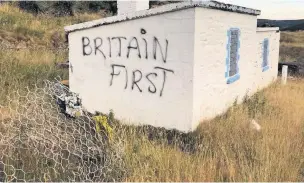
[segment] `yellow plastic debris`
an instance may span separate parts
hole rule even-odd
[[[107,117],[105,116],[94,116],[93,119],[95,121],[96,125],[96,131],[99,133],[101,130],[103,128],[107,134],[110,140],[112,138],[113,130],[109,124],[108,123]]]

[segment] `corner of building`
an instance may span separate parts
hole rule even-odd
[[[193,99],[192,106],[192,126],[191,131],[195,130],[200,123],[201,118],[200,101],[198,98],[200,89],[199,85],[198,74],[199,70],[197,69],[198,67],[198,62],[200,55],[201,52],[200,47],[201,49],[199,37],[200,29],[203,24],[200,23],[199,8],[200,7],[196,7],[195,9],[194,7],[194,18],[195,16],[194,25],[194,33],[193,40],[194,38],[193,45],[194,43],[194,48],[193,55],[194,53],[193,60],[193,94],[192,101]]]

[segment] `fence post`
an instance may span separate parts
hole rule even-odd
[[[288,70],[288,66],[287,65],[283,65],[282,70],[282,83],[284,86],[287,82]]]

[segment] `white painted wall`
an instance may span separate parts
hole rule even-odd
[[[279,44],[279,34],[272,30],[256,29],[257,17],[250,15],[218,10],[202,8],[191,8],[172,12],[104,25],[93,28],[75,31],[69,34],[69,56],[71,65],[70,74],[70,87],[72,91],[79,93],[83,100],[84,107],[91,112],[98,111],[106,113],[113,109],[117,118],[129,124],[150,124],[158,127],[173,128],[183,131],[195,130],[201,120],[209,119],[226,111],[237,98],[239,104],[246,94],[251,95],[260,89],[268,85],[277,75],[277,71]],[[226,48],[228,39],[227,32],[230,28],[239,28],[241,32],[240,41],[240,80],[228,85],[225,75],[227,52]],[[260,43],[267,36],[270,41],[270,69],[262,73],[262,51]],[[83,56],[82,37],[88,37],[93,50],[94,39],[98,37],[104,41],[97,51],[97,56],[94,52],[90,55]],[[159,46],[157,50],[157,59],[153,58],[153,42],[155,36],[162,46],[161,50],[165,53],[166,39],[168,43],[168,55],[165,63],[162,58]],[[159,95],[163,85],[163,71],[154,67],[160,67],[172,70],[174,74],[166,71],[167,76],[162,95]],[[138,91],[137,85],[132,85],[133,70],[136,80],[140,71],[143,77],[137,84],[143,92]],[[129,43],[135,36],[138,40],[141,58],[139,58],[137,49],[128,49],[128,46],[136,47],[135,42]],[[121,56],[118,56],[119,40],[112,40],[113,37],[125,37],[121,44]],[[123,65],[128,73],[122,68],[115,67],[113,78],[112,64]],[[145,43],[144,38],[147,42],[148,58],[145,58]],[[151,82],[144,76],[150,73],[155,73],[149,77]],[[111,57],[110,54],[109,37],[111,41]],[[157,89],[153,94],[153,83]],[[128,50],[131,54],[127,57]],[[100,51],[104,53],[104,57]]]
[[[272,81],[277,79],[278,71],[279,51],[280,37],[280,33],[278,32],[277,34],[276,29],[272,28],[258,28],[257,31],[258,51],[257,55],[258,59],[257,58],[258,63],[261,63],[263,59],[263,42],[265,38],[269,38],[269,63],[270,69],[264,72],[262,72],[260,68],[259,71],[259,77],[256,82],[260,84],[258,84],[259,89],[261,89],[269,85]]]
[[[185,131],[190,130],[192,121],[193,84],[194,30],[194,19],[195,12],[193,8],[139,19],[126,21],[73,32],[69,34],[69,55],[71,67],[70,72],[70,90],[79,93],[83,100],[83,104],[86,109],[91,112],[98,111],[106,113],[113,109],[116,117],[126,123],[139,124],[148,124],[160,127],[173,128]],[[106,56],[106,60],[98,50],[96,57],[94,53],[88,56],[83,56],[82,37],[88,37],[91,41],[91,45],[95,38],[100,37],[104,41],[100,48]],[[158,39],[163,48],[163,52],[165,52],[166,40],[168,41],[167,59],[165,64],[162,58],[158,46],[157,51],[157,59],[153,59],[153,40],[154,36]],[[111,64],[117,64],[124,65],[128,72],[128,87],[125,89],[126,80],[125,75],[126,73],[124,69],[115,68],[116,75],[120,70],[120,76],[114,76],[112,86],[110,86],[111,76],[112,71]],[[138,84],[142,90],[141,93],[136,86],[132,89],[132,71],[139,70],[143,73],[143,78]],[[141,58],[138,57],[137,49],[130,49],[130,55],[127,59],[127,48],[132,37],[136,37],[139,43]],[[108,38],[119,37],[117,36],[126,37],[127,41],[122,41],[121,57],[118,56],[118,40],[111,40],[111,48],[112,54],[110,58],[109,53],[109,45]],[[174,74],[167,72],[167,76],[162,96],[159,95],[163,84],[163,71],[154,69],[154,67],[161,67],[173,70]],[[147,73],[157,73],[157,77],[150,76],[150,80],[154,83],[157,89],[157,93],[152,93],[148,91],[149,87],[153,91],[153,85],[144,77]],[[145,43],[142,38],[147,39],[148,51],[148,59],[145,58]],[[141,28],[146,29],[146,34],[141,34]],[[134,41],[130,46],[135,46]],[[136,72],[136,78],[140,75]],[[86,52],[90,51],[87,46]]]
[[[277,34],[271,33],[259,35],[256,34],[257,17],[249,15],[233,13],[210,9],[196,8],[195,39],[195,53],[194,76],[194,93],[193,114],[194,116],[193,129],[197,127],[200,121],[212,118],[225,112],[236,100],[239,104],[246,95],[253,95],[257,90],[266,86],[277,76],[278,54],[278,50],[279,44]],[[225,77],[225,73],[227,52],[226,48],[228,39],[227,32],[231,28],[237,28],[241,30],[240,43],[240,58],[239,63],[240,75],[240,79],[231,84],[227,84],[227,80]],[[261,68],[262,60],[260,54],[261,49],[258,45],[262,38],[271,34],[273,40],[271,44],[271,51],[270,55],[271,61],[271,69],[263,73]]]

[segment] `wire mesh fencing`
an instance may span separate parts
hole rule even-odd
[[[96,129],[96,123],[92,118],[90,114],[84,113],[79,117],[74,118],[67,115],[62,112],[62,107],[56,100],[65,97],[69,89],[57,82],[46,81],[44,86],[26,90],[26,92],[12,91],[8,97],[8,103],[4,106],[0,106],[0,182],[13,181],[45,181],[49,182],[64,181],[121,181],[126,173],[123,158],[124,153],[122,141],[118,136],[111,140],[108,133]]]

